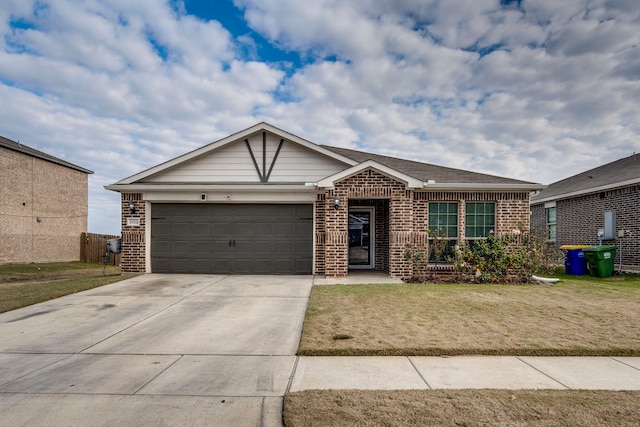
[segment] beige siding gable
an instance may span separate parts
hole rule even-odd
[[[304,147],[285,141],[280,152],[270,177],[270,181],[277,182],[315,182],[327,176],[332,175],[350,166],[346,165],[336,160],[314,152]]]
[[[324,177],[337,173],[349,166],[339,161],[268,132],[259,132],[248,137],[226,145],[205,155],[193,159],[140,181],[150,183],[258,183],[262,182],[279,183],[291,183],[314,182]]]

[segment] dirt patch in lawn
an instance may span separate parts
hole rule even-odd
[[[298,354],[304,355],[451,355],[472,354],[507,355],[640,355],[640,275],[605,279],[584,278],[578,279],[564,278],[554,286],[526,285],[430,284],[316,286],[312,290]]]
[[[625,391],[537,390],[512,391],[504,390],[420,390],[398,391],[357,391],[313,390],[287,394],[284,399],[283,419],[286,427],[342,426],[489,426],[637,426],[640,419],[640,408],[637,403],[640,399],[640,391]]]

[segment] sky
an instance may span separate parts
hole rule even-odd
[[[640,3],[634,0],[43,0],[0,0],[0,135],[96,172],[89,176],[89,233],[120,234],[119,194],[103,189],[107,185],[263,121],[315,143],[354,149],[545,184],[640,152]]]

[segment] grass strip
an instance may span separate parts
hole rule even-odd
[[[127,277],[121,276],[119,267],[110,265],[106,267],[102,264],[77,262],[57,262],[51,263],[9,264],[0,265],[0,313],[27,306],[123,280]]]
[[[640,391],[535,390],[416,390],[394,391],[328,390],[314,390],[291,393],[284,396],[283,418],[285,427],[352,426],[368,427],[373,426],[521,426],[637,426],[640,419]]]
[[[0,313],[20,308],[75,293],[123,280],[121,275],[116,276],[96,277],[77,279],[66,279],[33,283],[25,283],[18,286],[14,285],[10,286],[0,286]]]

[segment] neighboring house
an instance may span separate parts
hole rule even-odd
[[[532,226],[541,236],[545,236],[559,246],[569,244],[578,244],[595,245],[601,243],[615,245],[619,247],[615,262],[618,269],[621,256],[622,269],[633,270],[640,270],[640,154],[630,156],[556,182],[532,197],[531,201],[532,219]],[[605,211],[608,219],[605,228]],[[601,228],[603,233],[602,237],[598,236]]]
[[[0,136],[0,263],[17,263],[79,260],[81,232],[87,232],[88,196],[88,175],[93,172],[6,138]]]
[[[412,265],[403,258],[406,244],[427,245],[427,227],[447,232],[453,243],[468,238],[485,237],[490,230],[506,234],[519,227],[529,228],[529,192],[541,189],[542,185],[346,149],[317,145],[268,124],[262,123],[120,181],[105,188],[122,193],[122,270],[133,272],[271,274],[312,274],[344,277],[352,269],[368,269],[386,272],[395,277],[412,276]]]

